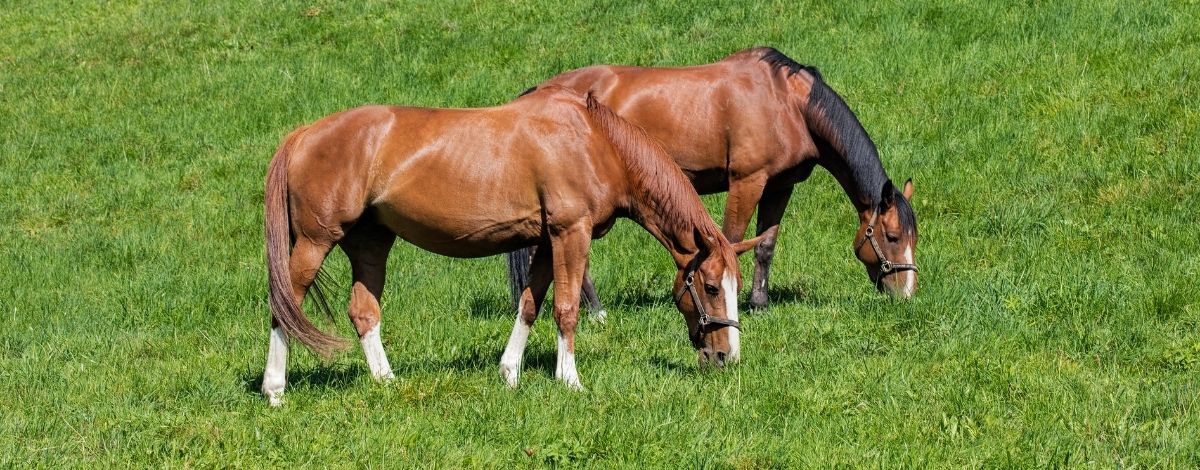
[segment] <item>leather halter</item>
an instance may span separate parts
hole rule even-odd
[[[703,333],[708,333],[713,332],[725,327],[731,327],[740,329],[740,321],[732,320],[725,318],[719,318],[708,315],[703,304],[700,300],[699,296],[694,285],[695,270],[689,270],[685,278],[684,288],[690,295],[694,305],[699,313],[699,331]],[[682,296],[682,291],[676,298],[677,303]]]
[[[869,241],[872,248],[880,263],[880,275],[872,281],[878,286],[886,276],[900,272],[907,271],[919,272],[918,268],[916,264],[902,263],[894,263],[886,258],[874,236],[874,226],[880,211],[877,206],[873,211],[872,215],[865,230],[863,239],[857,242],[854,249],[856,253],[865,243]]]

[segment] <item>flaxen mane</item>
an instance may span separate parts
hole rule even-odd
[[[735,270],[738,265],[733,256],[728,242],[705,210],[703,203],[693,189],[691,183],[662,147],[642,129],[628,122],[600,103],[590,93],[587,97],[587,107],[593,119],[605,132],[610,142],[618,151],[626,165],[631,183],[643,197],[639,204],[655,206],[653,211],[661,215],[661,230],[670,233],[691,236],[690,230],[694,229],[722,253],[726,255],[725,264]]]

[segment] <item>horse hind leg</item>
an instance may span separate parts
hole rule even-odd
[[[350,261],[353,278],[353,284],[348,311],[348,315],[359,336],[364,355],[373,376],[376,380],[389,380],[395,378],[383,347],[380,335],[381,315],[380,301],[385,279],[387,257],[396,237],[389,229],[372,221],[362,220],[350,231],[340,244]]]
[[[607,313],[601,303],[589,270],[585,271],[581,291],[581,296],[583,300],[587,305],[588,311],[591,318],[596,321],[602,323],[606,322]]]
[[[500,361],[501,374],[509,387],[516,387],[519,382],[520,371],[526,345],[532,326],[536,320],[552,279],[551,258],[551,248],[544,246],[534,252],[529,272],[529,282],[522,288],[517,305],[517,313],[514,327]]]
[[[324,259],[331,249],[333,244],[320,243],[306,237],[298,237],[293,247],[289,260],[293,293],[298,303],[302,303],[307,292],[314,282]],[[267,360],[261,390],[271,406],[280,406],[286,384],[286,364],[289,351],[288,338],[281,326],[273,318],[269,341]]]

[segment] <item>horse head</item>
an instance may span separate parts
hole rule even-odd
[[[914,190],[911,179],[904,184],[903,192],[896,189],[890,180],[884,184],[879,201],[870,209],[860,214],[860,224],[855,238],[854,251],[859,260],[863,263],[869,277],[879,290],[900,298],[909,299],[917,288],[917,266],[915,262],[915,252],[918,239],[916,220],[910,202]]]

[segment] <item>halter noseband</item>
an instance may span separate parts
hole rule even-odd
[[[694,286],[694,280],[695,270],[689,270],[685,278],[684,288],[690,295],[694,305],[699,313],[699,331],[703,333],[708,333],[713,332],[725,327],[731,327],[740,329],[740,322],[724,318],[720,318],[709,316],[700,300],[699,295]],[[677,303],[683,294],[682,291],[676,298]]]
[[[856,253],[868,240],[875,254],[880,261],[880,275],[872,281],[878,286],[887,275],[905,271],[910,271],[919,272],[918,268],[916,264],[902,263],[894,263],[886,258],[874,237],[874,226],[879,213],[878,206],[874,210],[866,228],[863,239],[856,244],[854,249]]]

